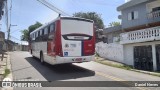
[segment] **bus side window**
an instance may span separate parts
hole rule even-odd
[[[38,31],[38,38],[40,35],[40,31]]]
[[[49,25],[48,27],[48,35],[51,31]]]
[[[44,29],[42,29],[42,35],[44,35]]]
[[[42,30],[40,30],[40,36],[42,36]]]
[[[55,31],[55,23],[54,23],[50,25],[50,29],[52,33],[53,32]]]
[[[34,39],[34,32],[32,35],[32,42]]]
[[[35,32],[35,41],[37,41],[38,33],[39,32]]]
[[[45,33],[43,34],[48,34],[48,28],[45,28]]]
[[[54,38],[54,32],[55,30],[54,23],[49,26],[50,30],[50,34],[51,33],[50,35],[49,33],[48,40],[53,40]]]

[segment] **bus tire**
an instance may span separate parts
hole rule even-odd
[[[44,57],[42,51],[40,54],[40,60],[41,64],[44,64]]]
[[[32,56],[32,48],[30,51],[30,52]]]

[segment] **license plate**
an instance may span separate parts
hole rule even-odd
[[[82,58],[76,58],[75,61],[82,62]]]

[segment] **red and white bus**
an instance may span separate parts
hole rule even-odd
[[[39,58],[41,62],[42,63],[46,62],[53,65],[58,64],[69,63],[73,63],[88,62],[94,60],[95,48],[95,39],[94,26],[94,22],[91,20],[81,18],[71,17],[58,17],[57,19],[47,24],[42,26],[34,31],[30,33],[31,42],[30,43],[30,52],[32,55],[33,56]]]

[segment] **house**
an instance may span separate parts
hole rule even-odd
[[[120,26],[117,26],[106,28],[103,30],[103,33],[105,38],[105,42],[109,44],[111,43],[118,42],[119,42],[119,38],[121,33],[122,33],[122,25],[118,25]]]
[[[147,70],[152,71],[152,70],[156,71],[156,70],[160,71],[160,0],[130,0],[117,8],[117,10],[121,12],[121,15],[117,16],[122,20],[122,33],[120,36],[120,44],[124,45],[123,46],[124,62],[129,65],[131,65],[138,69]]]
[[[10,40],[6,40],[5,38],[3,48],[5,51],[14,51],[15,42],[14,42]]]

